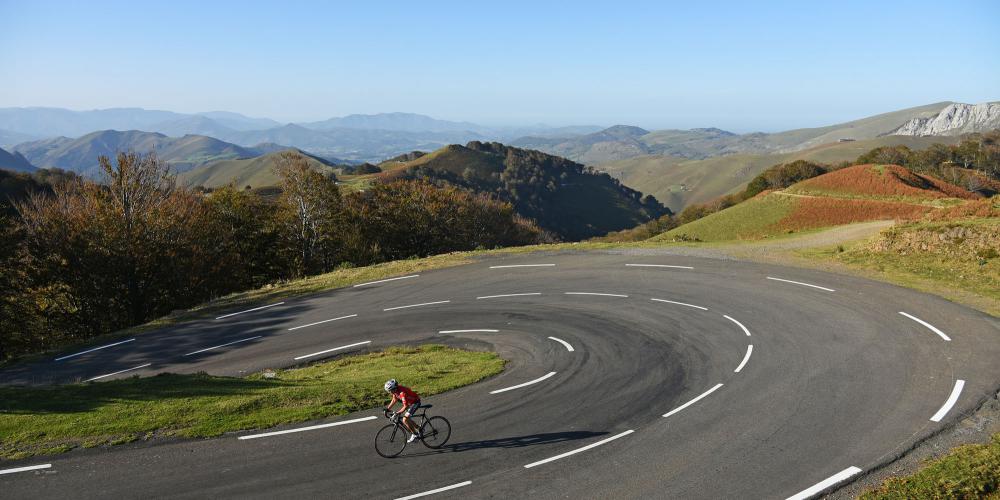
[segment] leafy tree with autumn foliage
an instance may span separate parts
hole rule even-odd
[[[340,194],[334,178],[327,177],[311,168],[307,159],[297,152],[290,151],[280,154],[274,171],[278,175],[281,194],[278,200],[277,223],[281,225],[289,248],[295,252],[294,267],[296,277],[329,269],[336,263],[337,251],[337,227],[341,210]]]

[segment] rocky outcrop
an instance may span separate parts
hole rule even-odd
[[[972,105],[970,104],[956,103],[948,106],[935,116],[927,118],[913,118],[891,133],[891,135],[926,136],[947,135],[958,135],[966,133],[984,132],[1000,128],[1000,102],[993,102]]]

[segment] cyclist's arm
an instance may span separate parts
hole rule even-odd
[[[386,407],[387,410],[391,410],[392,406],[393,407],[397,400],[397,396],[394,394],[391,395],[391,400],[387,406]]]

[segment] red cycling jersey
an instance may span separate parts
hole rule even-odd
[[[413,391],[409,388],[404,386],[399,385],[395,394],[395,396],[399,398],[404,406],[409,406],[414,403],[418,403],[420,401],[420,397]]]

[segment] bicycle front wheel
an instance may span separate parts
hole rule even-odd
[[[392,458],[397,456],[402,452],[406,445],[407,436],[405,431],[398,426],[393,424],[388,424],[379,430],[375,437],[375,447],[378,454],[383,457],[388,458]]]
[[[440,448],[445,445],[450,437],[451,429],[449,421],[443,417],[436,416],[427,419],[421,427],[422,442],[428,447],[434,449]]]

